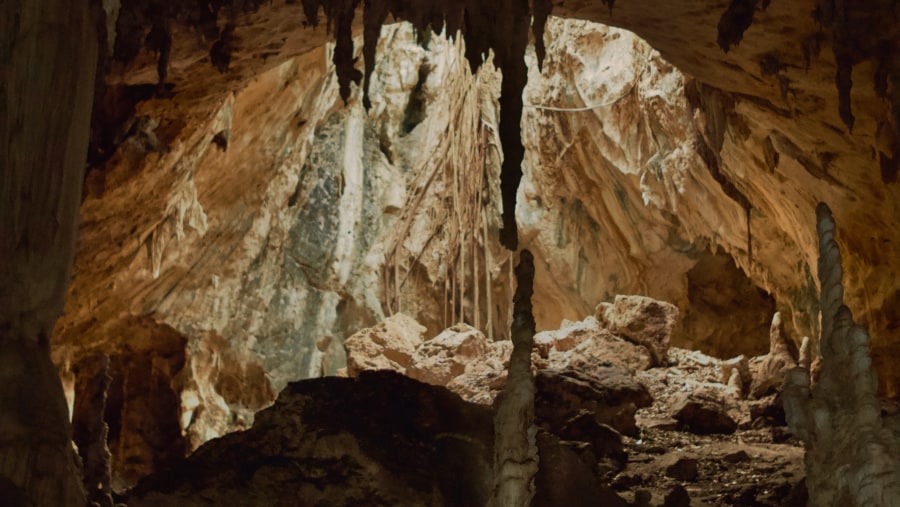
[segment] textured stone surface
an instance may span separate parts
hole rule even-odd
[[[770,345],[769,352],[753,371],[753,380],[750,387],[750,395],[756,399],[770,394],[781,387],[784,381],[787,371],[797,366],[797,347],[785,337],[782,327],[781,313],[776,313],[772,319],[770,334]]]
[[[91,357],[85,358],[77,367],[77,382],[74,387],[74,404],[72,412],[73,441],[78,450],[82,464],[82,475],[88,502],[95,502],[101,507],[112,507],[111,472],[111,457],[108,447],[108,425],[104,419],[109,386],[112,379],[109,375],[109,357],[99,353]]]
[[[128,363],[127,354],[148,350],[176,335],[182,340],[183,369],[162,369],[165,387],[152,393],[173,393],[179,401],[173,411],[137,412],[120,416],[165,428],[174,419],[190,450],[208,439],[251,426],[254,412],[268,405],[287,381],[335,373],[345,362],[343,342],[347,336],[400,310],[415,316],[434,333],[457,321],[478,322],[498,338],[504,336],[508,283],[499,269],[492,283],[483,280],[502,258],[495,236],[499,221],[499,199],[490,200],[499,168],[496,152],[484,153],[481,172],[460,174],[460,166],[473,167],[471,143],[496,143],[498,76],[490,64],[474,77],[462,57],[462,43],[435,36],[427,49],[417,44],[410,25],[386,27],[370,92],[372,110],[364,111],[357,92],[346,106],[338,97],[337,80],[325,46],[303,46],[313,34],[324,44],[325,31],[299,31],[306,39],[287,42],[294,55],[223,91],[222,85],[263,63],[235,53],[234,71],[210,84],[208,63],[191,63],[187,46],[172,54],[174,96],[151,96],[136,105],[136,122],[102,164],[91,169],[83,204],[78,259],[64,314],[54,333],[54,360],[64,368],[99,349]],[[483,198],[476,225],[469,227],[458,209],[470,210],[477,193]],[[245,38],[246,50],[268,34],[262,30]],[[140,83],[143,70],[132,68],[128,77]],[[444,257],[453,244],[459,253],[457,261]],[[457,204],[449,197],[454,188],[466,199]],[[123,463],[122,448],[112,445],[113,457]],[[126,386],[124,397],[146,396]],[[253,17],[252,23],[273,23],[274,18]],[[143,406],[122,404],[124,413]],[[284,6],[272,6],[267,17]]]
[[[731,434],[737,429],[737,423],[728,413],[728,408],[720,398],[707,392],[685,393],[673,403],[672,417],[678,422],[680,427],[686,431],[702,435],[711,434]]]
[[[678,309],[672,304],[662,301],[657,301],[647,297],[616,295],[611,314],[606,315],[610,331],[647,348],[650,352],[654,366],[664,366],[668,364],[668,359],[667,355],[672,332],[678,318]]]
[[[416,349],[422,342],[426,328],[410,317],[403,314],[397,314],[386,319],[374,327],[362,330],[345,339],[344,346],[347,352],[347,375],[354,377],[364,370],[390,369],[402,373],[406,373]]]
[[[14,505],[80,507],[86,504],[76,454],[72,446],[72,431],[59,373],[49,357],[50,332],[62,310],[72,266],[77,231],[78,213],[91,112],[93,82],[97,67],[97,41],[95,37],[95,6],[86,1],[12,0],[0,5],[0,195],[0,391],[0,498]]]
[[[574,451],[560,445],[558,439],[548,432],[542,431],[537,434],[536,440],[541,459],[541,469],[535,479],[537,495],[535,496],[533,505],[550,506],[582,506],[601,505],[615,507],[625,507],[629,504],[606,485],[601,483],[591,470]]]
[[[535,408],[538,419],[548,423],[552,429],[562,428],[568,420],[575,416],[583,409],[589,410],[598,423],[607,424],[621,433],[632,436],[637,434],[634,415],[638,408],[647,406],[653,401],[648,390],[626,371],[618,367],[609,366],[596,369],[591,375],[572,370],[545,370],[538,373],[535,378],[536,390]]]
[[[467,325],[462,324],[449,328],[430,340],[426,341],[416,348],[412,356],[408,370],[409,376],[418,380],[435,385],[445,386],[452,380],[465,372],[471,363],[480,362],[486,358],[489,346],[487,340],[480,331]]]
[[[599,20],[634,30],[662,53],[662,57],[613,29],[594,31],[572,20],[549,26],[543,74],[532,71],[526,96],[525,135],[525,178],[520,192],[519,215],[523,237],[539,258],[537,314],[540,328],[557,328],[560,318],[577,319],[600,301],[611,301],[616,293],[641,293],[688,309],[690,292],[685,275],[711,250],[730,256],[751,282],[773,296],[792,340],[818,335],[815,271],[816,245],[809,213],[820,199],[828,200],[849,230],[839,241],[854,253],[847,270],[848,300],[873,330],[873,354],[882,393],[892,394],[896,376],[886,362],[897,345],[889,338],[897,320],[894,280],[898,269],[894,223],[900,214],[897,185],[882,182],[879,158],[890,102],[875,96],[872,73],[859,66],[853,74],[852,104],[857,119],[851,134],[839,116],[831,38],[810,15],[818,2],[811,0],[755,9],[753,21],[740,44],[726,54],[715,45],[717,25],[726,8],[699,0],[670,5],[661,2],[617,3],[611,11],[602,4],[569,0],[554,5],[554,14]],[[674,343],[698,347],[720,357],[764,352],[768,316],[759,306],[746,315],[765,314],[765,318],[732,323],[730,333],[704,345],[677,329]],[[747,299],[728,303],[726,314],[744,312]],[[754,330],[754,344],[736,346],[729,342],[747,340],[747,330]],[[660,58],[664,58],[698,80],[673,72]],[[749,204],[752,261],[748,253],[747,210]],[[872,5],[855,23],[885,7]],[[886,36],[875,30],[870,41]],[[720,353],[714,343],[726,346]]]
[[[823,202],[816,210],[818,236],[820,245],[819,272],[821,291],[822,325],[821,350],[822,365],[818,380],[811,385],[810,370],[798,366],[787,372],[783,393],[786,418],[792,432],[804,441],[809,504],[826,506],[849,505],[853,506],[878,505],[889,507],[900,505],[900,467],[896,458],[900,453],[900,441],[885,423],[876,394],[876,381],[869,353],[869,336],[865,329],[856,323],[849,308],[845,305],[842,256],[836,240],[838,235],[831,210]]]
[[[622,368],[632,373],[649,368],[652,362],[649,350],[612,334],[609,330],[602,327],[594,317],[587,317],[586,319],[567,325],[558,330],[539,333],[536,337],[536,346],[541,360],[537,363],[542,367],[561,369],[569,367],[577,370],[590,373],[593,368],[614,365]]]
[[[493,437],[491,414],[487,408],[463,402],[445,389],[417,382],[393,372],[362,372],[357,379],[325,378],[289,384],[274,405],[259,414],[252,429],[212,441],[172,469],[142,481],[126,500],[130,506],[182,506],[216,504],[241,506],[260,505],[297,505],[298,500],[307,505],[484,505],[490,492]]]
[[[835,12],[831,3],[810,0],[770,5],[764,1],[757,12],[757,3],[735,2],[726,7],[706,1],[694,0],[674,4],[661,2],[621,3],[613,13],[612,2],[587,3],[577,0],[562,0],[556,6],[559,14],[607,20],[637,29],[678,65],[701,79],[688,89],[693,122],[697,128],[693,137],[703,164],[718,187],[708,185],[715,197],[706,200],[707,208],[699,207],[701,214],[719,207],[727,213],[705,215],[716,217],[716,221],[697,219],[697,209],[694,215],[678,213],[678,227],[685,226],[691,241],[708,242],[724,245],[726,251],[741,262],[757,284],[763,285],[779,298],[782,311],[790,310],[790,320],[799,331],[816,336],[816,297],[809,297],[815,284],[810,282],[809,267],[814,256],[815,239],[802,225],[809,222],[803,217],[810,204],[822,199],[839,201],[835,213],[847,226],[850,233],[841,239],[855,257],[848,265],[848,303],[862,309],[858,317],[872,328],[874,356],[882,375],[881,391],[896,395],[898,372],[889,362],[898,346],[887,331],[895,328],[898,321],[896,279],[898,257],[895,219],[898,215],[897,186],[892,184],[897,179],[898,123],[896,86],[889,86],[897,72],[897,65],[890,56],[896,53],[897,25],[889,14],[894,4],[886,1],[841,5]],[[13,80],[12,94],[3,89],[5,111],[10,104],[26,105],[10,112],[13,136],[35,143],[26,153],[27,163],[36,162],[41,170],[30,173],[32,178],[42,178],[45,171],[58,170],[66,184],[38,185],[33,187],[47,189],[49,194],[31,195],[31,179],[18,177],[22,172],[10,171],[14,185],[4,186],[22,194],[9,200],[3,195],[3,226],[9,225],[6,219],[14,214],[13,235],[4,234],[18,250],[10,265],[14,269],[4,273],[3,288],[7,287],[6,279],[14,281],[17,289],[3,295],[5,309],[7,299],[13,303],[12,320],[5,318],[0,323],[4,330],[11,328],[15,339],[35,340],[45,337],[57,313],[68,268],[71,239],[75,233],[71,208],[76,200],[82,172],[74,169],[81,161],[78,138],[86,135],[83,121],[87,114],[90,77],[93,73],[93,44],[85,34],[92,31],[92,21],[83,15],[74,25],[82,30],[74,37],[47,38],[52,44],[74,48],[89,61],[79,64],[77,58],[67,72],[39,72],[36,79]],[[145,203],[149,212],[130,222],[109,237],[93,238],[95,245],[84,263],[96,265],[101,272],[109,267],[102,257],[111,256],[127,264],[139,258],[133,254],[146,247],[150,276],[177,278],[190,288],[206,280],[208,273],[201,273],[199,279],[191,279],[186,268],[179,274],[167,269],[166,258],[171,262],[172,237],[181,241],[185,224],[199,234],[208,233],[212,214],[197,204],[202,194],[179,167],[172,171],[173,165],[163,163],[168,180],[139,182],[135,187],[158,193],[150,198],[130,201]],[[174,70],[208,68],[205,46],[201,51],[194,45],[178,46],[172,54],[166,40],[169,33],[167,28],[163,42],[155,29],[147,38],[147,52],[157,52]],[[248,52],[236,59],[233,75],[205,77],[203,85],[207,93],[229,95],[234,84],[262,74],[258,71],[272,54]],[[98,276],[102,281],[81,291],[84,322],[78,322],[68,331],[73,335],[90,335],[93,326],[88,317],[104,307],[100,294],[117,282],[146,296],[147,287],[132,279],[109,280],[116,277]],[[132,148],[156,151],[181,127],[178,121],[161,122],[152,117],[133,122]],[[43,143],[41,132],[35,137],[31,128],[53,115],[35,115],[36,121],[18,122],[22,111],[40,111],[43,106],[67,113],[74,108],[80,121],[59,123],[60,138],[67,138],[59,150],[51,143]],[[26,31],[30,29],[29,16],[3,16],[4,33],[13,33],[15,42],[4,46],[12,57],[3,61],[16,62],[14,68],[42,69],[31,65],[31,60],[51,61],[66,60],[43,56],[42,52],[21,51],[17,32],[20,20]],[[326,37],[324,30],[299,30],[299,17],[285,16],[274,19],[282,22],[282,30],[261,30],[253,38],[244,21],[252,15],[242,18],[240,37],[245,43],[261,43],[268,37],[278,53],[281,48],[275,39],[287,32],[316,33],[312,38],[317,46]],[[213,142],[218,147],[229,145],[235,137],[228,123],[227,113],[216,119],[211,132],[193,138],[202,146]],[[125,303],[114,305],[109,314],[117,316],[128,315],[135,306],[139,317],[165,312],[165,305],[143,307],[144,300],[137,302],[114,294],[113,299],[128,299]],[[112,187],[130,177],[135,166],[127,162],[108,179],[94,175],[90,191],[104,193],[107,183]],[[145,82],[149,68],[137,68],[127,74],[119,68],[115,73],[125,82]],[[655,267],[668,266],[675,275],[690,263],[674,254]],[[10,359],[39,360],[47,353],[44,346],[34,357],[29,350],[20,355],[14,347],[8,350]],[[191,296],[177,301],[178,310],[207,299],[205,294],[189,291]],[[56,409],[62,405],[49,398],[58,397],[57,383],[39,380],[38,385],[49,387],[55,394],[48,396],[48,402]],[[202,123],[208,118],[201,107],[183,118]],[[23,230],[56,236],[47,243],[46,238],[24,238],[18,233]],[[59,189],[66,189],[60,200],[63,205],[58,213],[43,213],[53,209]],[[178,100],[190,101],[193,89],[178,87]],[[674,206],[657,214],[674,226]],[[25,102],[17,99],[23,83],[33,91]],[[193,141],[174,147],[176,153],[185,146],[190,154],[197,155]],[[747,220],[747,242],[740,233],[741,211]],[[269,305],[251,303],[249,311],[265,313]],[[23,194],[36,205],[20,209],[18,204]],[[198,258],[180,259],[182,266],[198,267]],[[65,435],[59,442],[63,442],[55,455],[67,455]],[[166,297],[176,292],[171,284],[160,288]],[[243,378],[251,359],[240,365],[238,378]],[[640,259],[645,255],[629,248],[620,250]],[[227,230],[222,236],[208,235],[207,241],[231,237]],[[54,96],[56,92],[75,93],[79,98]],[[57,108],[56,99],[65,104],[74,102],[76,107]],[[61,156],[66,159],[60,164],[42,158]],[[33,12],[57,12],[53,7],[42,9],[42,3]],[[135,65],[150,67],[149,58],[141,58]],[[219,66],[215,53],[209,58],[220,67],[228,69],[228,60]],[[90,219],[100,222],[107,218],[96,212]],[[802,259],[796,263],[775,262],[784,258]],[[194,332],[173,324],[179,333],[190,334]],[[203,400],[211,407],[221,400],[216,398]],[[100,342],[117,333],[107,329]],[[31,306],[35,301],[49,300],[51,304]],[[653,270],[636,269],[630,273],[648,273],[653,274]],[[656,183],[677,181],[659,176]],[[310,339],[316,344],[327,336],[320,335]],[[212,285],[218,284],[219,276],[208,277]],[[605,277],[592,275],[591,280],[610,281]],[[164,126],[160,132],[152,132],[153,125]],[[230,224],[247,224],[239,220],[225,220]],[[165,66],[159,77],[165,86]],[[751,255],[750,244],[756,244],[755,257]],[[648,193],[650,202],[661,195]],[[143,38],[144,31],[136,30],[137,39]],[[29,227],[19,227],[22,216]],[[113,215],[123,211],[111,205]],[[651,184],[654,174],[644,173]],[[322,361],[311,361],[321,370]],[[591,156],[586,159],[591,161],[605,158]],[[241,192],[254,186],[241,185]],[[659,244],[651,241],[629,244]],[[259,167],[248,163],[243,169]],[[558,295],[554,293],[550,290],[548,300]],[[253,215],[255,211],[249,211],[241,217]],[[211,261],[221,266],[221,258]],[[317,368],[301,368],[307,373]],[[295,355],[299,351],[291,350],[287,355]],[[250,336],[248,341],[253,342],[258,336]],[[580,263],[570,262],[577,270]],[[296,41],[287,47],[296,49]],[[280,377],[277,383],[283,384],[286,380]],[[62,411],[58,410],[54,417],[59,418]],[[41,366],[43,373],[52,370]],[[345,54],[351,62],[354,55]],[[262,393],[268,389],[256,386]],[[665,282],[653,285],[666,287]],[[652,228],[640,228],[644,233]],[[69,16],[60,16],[70,22]],[[601,199],[595,202],[613,202]],[[63,7],[58,12],[67,13]],[[591,305],[599,298],[592,298]]]

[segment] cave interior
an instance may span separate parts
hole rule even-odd
[[[615,2],[611,0],[206,0],[7,0],[0,10],[0,404],[0,504],[12,506],[379,505],[900,506],[900,57],[900,6],[893,0]]]

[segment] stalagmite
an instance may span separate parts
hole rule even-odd
[[[534,493],[534,478],[538,468],[535,439],[536,431],[534,424],[534,381],[531,371],[531,353],[534,341],[535,327],[531,301],[534,273],[534,258],[528,250],[523,250],[520,255],[520,261],[515,271],[517,286],[514,298],[513,317],[511,332],[514,347],[509,364],[509,372],[505,389],[501,395],[495,419],[495,458],[494,465],[495,487],[489,504],[493,507],[510,507],[529,506]]]
[[[111,477],[111,457],[107,444],[108,426],[104,419],[108,392],[112,378],[109,373],[109,356],[100,352],[86,358],[76,366],[77,381],[75,387],[75,395],[73,417],[73,436],[83,463],[83,480],[89,500],[102,507],[109,507],[113,506],[110,487]]]
[[[893,507],[900,506],[900,468],[896,459],[899,450],[896,438],[883,424],[876,392],[876,379],[869,355],[869,337],[866,331],[854,322],[850,310],[843,303],[843,270],[839,248],[835,240],[835,224],[829,207],[822,202],[817,208],[817,226],[820,249],[818,271],[821,293],[822,327],[820,350],[822,362],[819,380],[812,386],[809,370],[802,366],[788,371],[783,393],[787,421],[792,432],[804,441],[806,449],[807,486],[810,496],[810,506],[872,506]]]

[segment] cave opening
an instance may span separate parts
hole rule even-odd
[[[713,253],[706,251],[701,254],[696,265],[687,272],[687,293],[689,304],[682,317],[683,332],[686,339],[685,346],[722,359],[726,359],[743,355],[750,357],[762,355],[768,351],[769,333],[772,317],[776,311],[776,301],[764,290],[754,285],[744,272],[738,269],[733,259],[720,251]]]

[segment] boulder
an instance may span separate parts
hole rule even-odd
[[[613,428],[605,424],[598,423],[591,412],[583,410],[564,424],[558,433],[559,437],[565,440],[588,443],[589,448],[584,452],[590,454],[592,464],[596,464],[595,469],[602,475],[612,472],[621,472],[627,464],[628,455],[624,448],[621,434]]]
[[[776,312],[773,317],[770,329],[770,347],[769,352],[757,366],[750,389],[750,396],[754,398],[760,398],[781,389],[787,371],[797,366],[797,350],[793,343],[785,337],[782,328],[782,322],[780,313]]]
[[[485,405],[492,405],[497,396],[506,384],[508,365],[513,346],[512,341],[498,341],[489,343],[484,357],[470,362],[466,365],[463,373],[455,377],[447,384],[447,388],[461,396],[464,400]]]
[[[628,503],[609,487],[601,483],[575,451],[561,443],[557,437],[545,431],[538,431],[536,441],[540,458],[538,474],[535,478],[535,496],[532,502],[533,507],[550,507],[565,506],[569,507],[602,505],[612,507],[628,507]]]
[[[664,500],[663,507],[691,507],[691,502],[690,497],[685,488],[679,484],[674,486],[666,496]]]
[[[259,413],[252,428],[211,441],[172,467],[148,477],[127,493],[127,505],[134,507],[155,506],[182,507],[202,505],[238,506],[355,505],[380,506],[485,505],[492,489],[493,435],[492,413],[488,408],[464,402],[444,388],[428,385],[391,371],[362,371],[357,378],[326,377],[291,383],[281,392],[275,404]]]
[[[489,343],[486,337],[477,329],[465,324],[458,324],[445,330],[436,337],[421,344],[416,348],[410,360],[407,374],[413,378],[434,385],[446,386],[455,378],[466,372],[466,368],[469,364],[484,361],[489,349]]]
[[[680,393],[673,403],[673,412],[672,416],[678,423],[678,427],[682,430],[701,435],[712,434],[732,434],[737,428],[737,423],[728,413],[728,407],[722,402],[702,393],[692,393]]]
[[[559,368],[570,367],[577,370],[590,372],[595,366],[609,364],[617,366],[632,373],[649,369],[652,363],[650,352],[644,347],[630,342],[614,335],[605,329],[599,329],[571,350],[550,355],[549,366],[553,368]]]
[[[750,418],[754,427],[771,426],[784,426],[787,424],[783,401],[780,395],[776,393],[764,397],[758,400],[753,400],[749,405]]]
[[[355,377],[365,370],[391,370],[405,373],[411,358],[417,348],[422,342],[426,328],[410,317],[404,314],[396,314],[386,319],[374,327],[364,329],[347,338],[344,344],[347,354],[347,376]]]
[[[654,366],[663,366],[668,363],[667,354],[673,329],[677,321],[679,313],[678,308],[669,303],[643,296],[631,295],[617,295],[613,305],[605,304],[599,305],[596,310],[596,317],[599,322],[607,324],[609,330],[613,333],[645,347],[649,350]]]
[[[539,371],[535,378],[535,415],[538,423],[547,424],[551,431],[558,432],[565,426],[567,422],[584,410],[591,412],[597,423],[609,425],[619,432],[631,436],[637,435],[637,427],[635,421],[635,412],[640,408],[648,406],[652,403],[652,398],[647,388],[632,375],[622,368],[610,365],[596,367],[590,374],[572,369]]]
[[[698,463],[697,459],[691,458],[679,458],[673,463],[667,466],[665,470],[666,476],[681,482],[693,482],[697,480],[699,474],[698,469]]]
[[[584,320],[572,323],[565,320],[560,329],[544,331],[535,334],[534,339],[534,345],[540,356],[544,358],[548,358],[552,352],[564,352],[572,349],[593,336],[601,329],[594,317],[589,317]]]

